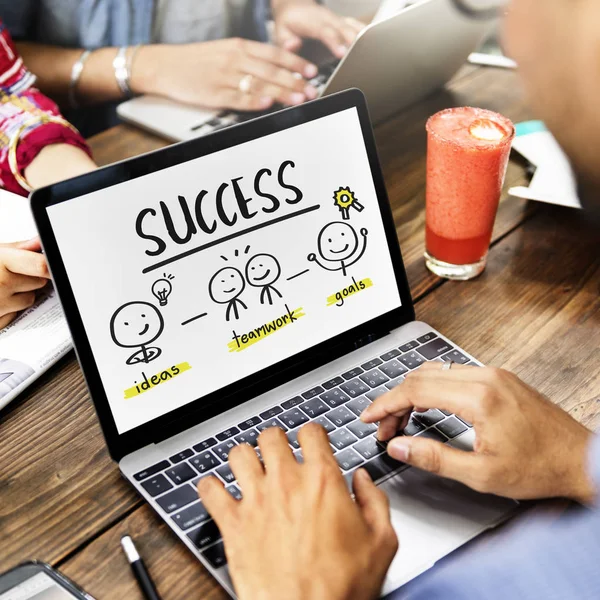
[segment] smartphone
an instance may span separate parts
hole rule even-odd
[[[0,576],[0,600],[95,600],[87,594],[67,578],[47,564],[37,561],[32,561],[23,563],[1,575]]]

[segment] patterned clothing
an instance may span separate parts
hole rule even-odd
[[[21,127],[30,120],[45,115],[56,117],[61,117],[58,106],[34,87],[35,77],[24,65],[4,24],[0,20],[0,187],[18,194],[27,195],[27,191],[20,186],[11,170],[8,159],[10,142]],[[80,147],[91,155],[89,148],[81,136],[65,125],[54,123],[41,124],[37,122],[25,128],[20,134],[16,154],[18,168],[21,174],[43,148],[49,144],[66,143]]]

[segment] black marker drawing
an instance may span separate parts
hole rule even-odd
[[[350,208],[354,209],[358,212],[364,211],[364,206],[360,203],[349,187],[341,187],[335,191],[333,197],[334,203],[340,210],[343,220],[350,220]]]
[[[225,267],[216,273],[211,279],[209,283],[209,294],[211,299],[218,304],[227,304],[226,315],[226,320],[229,321],[231,312],[233,310],[235,320],[239,319],[239,314],[238,305],[247,310],[246,304],[239,298],[245,288],[245,281],[241,272],[237,269],[233,267]]]
[[[182,322],[181,325],[184,326],[188,324],[206,316],[207,316],[208,313],[205,312],[190,318]]]
[[[127,359],[126,364],[133,365],[141,362],[148,363],[157,358],[162,352],[160,348],[148,346],[162,334],[164,327],[164,320],[158,309],[148,302],[134,301],[125,304],[116,310],[110,321],[110,332],[113,342],[120,347],[129,348],[141,348]]]
[[[167,300],[172,291],[172,286],[171,281],[175,277],[172,275],[163,274],[163,278],[156,280],[152,286],[151,291],[154,297],[159,301],[159,305],[163,306],[167,305]]]
[[[274,256],[267,254],[257,254],[251,258],[246,266],[245,272],[248,283],[254,287],[261,287],[260,300],[261,304],[265,304],[265,298],[270,306],[273,304],[273,293],[282,298],[282,295],[273,285],[279,278],[281,274],[281,268],[279,263]]]
[[[306,269],[302,271],[291,276],[285,279],[288,281],[290,281],[307,273],[310,272],[310,269]]]
[[[319,233],[317,242],[319,255],[325,262],[321,262],[315,253],[309,254],[307,258],[310,262],[315,262],[321,267],[329,271],[337,271],[341,270],[344,277],[347,273],[347,268],[356,263],[363,255],[367,246],[367,238],[368,232],[366,228],[359,230],[362,237],[362,246],[359,250],[359,242],[357,234],[353,227],[347,223],[339,222],[333,222],[326,225]],[[337,264],[340,266],[333,266]]]

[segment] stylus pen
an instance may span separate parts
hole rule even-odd
[[[132,571],[146,600],[161,600],[156,588],[130,536],[126,535],[121,538],[121,544]]]

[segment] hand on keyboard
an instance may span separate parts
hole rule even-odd
[[[443,370],[440,363],[427,363],[406,376],[405,382],[378,398],[362,413],[361,418],[366,423],[380,422],[378,436],[381,441],[391,440],[398,430],[404,429],[413,410],[443,409],[455,413],[467,423],[472,421],[476,436],[474,452],[465,452],[443,444],[427,435],[413,437],[403,436],[392,439],[387,446],[388,452],[395,459],[464,483],[476,490],[512,498],[527,499],[564,496],[586,503],[593,502],[595,493],[586,471],[589,444],[592,438],[592,433],[547,399],[509,372],[500,369],[455,365],[449,370]],[[423,422],[436,417],[439,411],[429,411],[423,415],[417,415],[417,420]],[[453,417],[444,421],[444,427],[462,426],[459,420]]]
[[[277,427],[267,428],[257,439],[264,463],[264,468],[251,445],[241,444],[233,449],[229,456],[229,464],[243,493],[243,501],[235,500],[215,477],[207,477],[200,480],[198,487],[201,499],[222,533],[231,577],[240,600],[259,598],[284,598],[288,599],[321,598],[340,599],[377,597],[388,568],[397,550],[397,539],[390,522],[389,507],[385,494],[374,485],[366,471],[359,469],[354,476],[355,503],[352,499],[332,452],[327,434],[321,426],[311,423],[300,429],[298,437],[304,462],[298,463],[289,446],[286,434]]]

